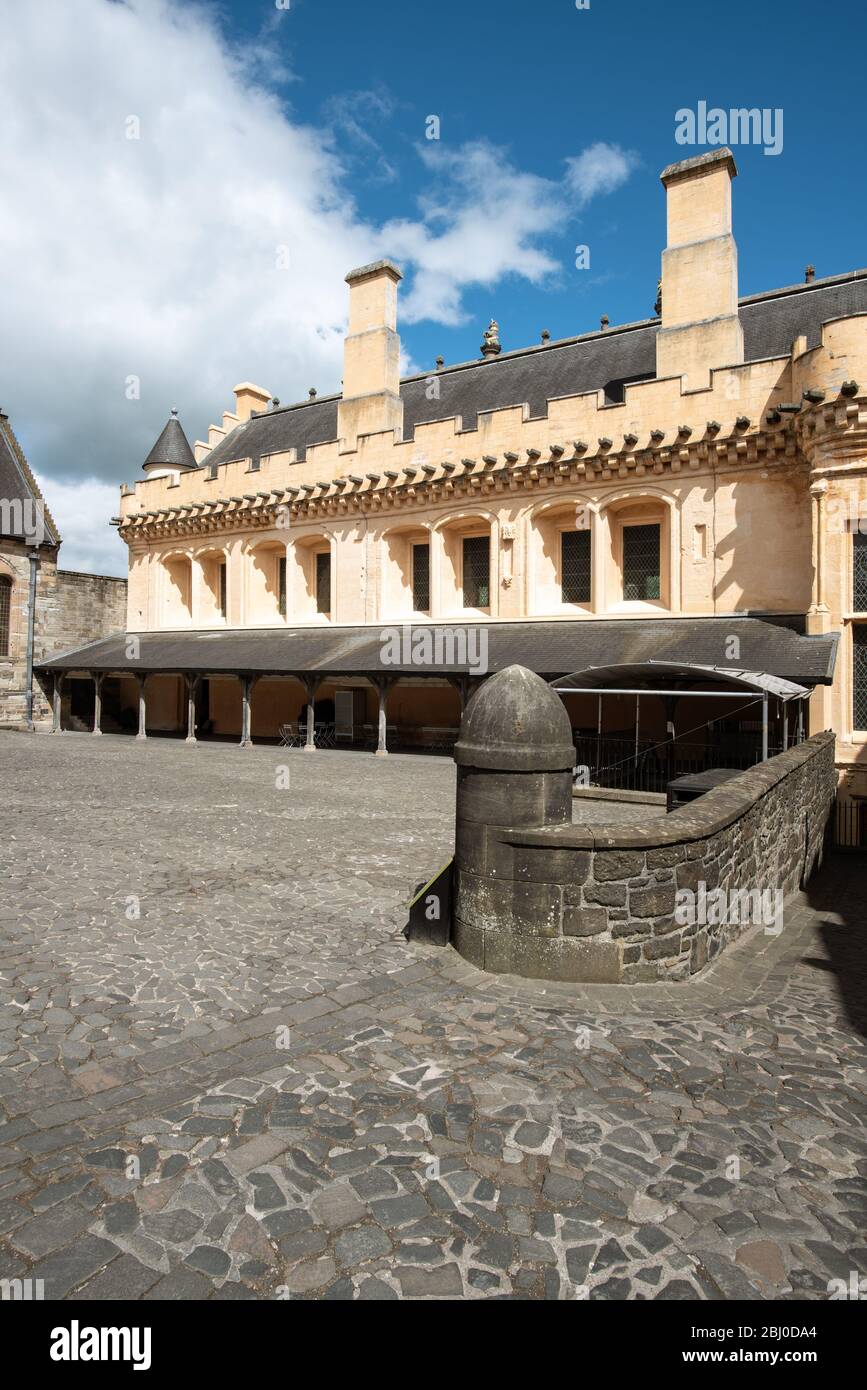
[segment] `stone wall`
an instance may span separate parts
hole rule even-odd
[[[55,551],[41,551],[38,565],[34,635],[34,662],[54,654],[75,648],[125,628],[127,583],[126,579],[63,570],[57,567]],[[4,538],[0,543],[0,573],[12,578],[10,652],[0,657],[0,725],[21,726],[25,721],[26,650],[29,592],[29,547],[22,542]],[[34,721],[44,725],[50,719],[50,707],[38,681],[34,681]]]
[[[728,891],[780,889],[787,897],[808,879],[819,860],[836,782],[833,733],[822,733],[721,785],[690,805],[634,826],[583,827],[564,822],[535,829],[509,829],[491,825],[459,826],[454,944],[463,955],[485,969],[560,980],[628,983],[683,980],[699,971],[746,928],[741,923],[679,925],[674,915],[677,889],[722,888]]]

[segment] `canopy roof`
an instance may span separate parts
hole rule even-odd
[[[612,682],[623,684],[629,670],[658,686],[672,680],[729,679],[740,674],[774,677],[802,688],[832,682],[838,634],[807,636],[798,631],[799,619],[732,617],[619,620],[582,620],[464,623],[335,626],[311,623],[300,627],[284,627],[120,633],[40,662],[40,670],[127,671],[133,675],[154,672],[245,673],[318,672],[336,675],[410,675],[418,677],[492,673],[512,664],[522,665],[551,681],[575,671],[574,682],[590,671],[598,673],[585,688]],[[715,666],[732,637],[738,638],[741,661],[736,670]]]
[[[784,701],[803,698],[811,693],[809,688],[768,672],[743,670],[715,665],[658,661],[652,659],[644,663],[586,668],[555,680],[552,687],[560,692],[631,686],[636,689],[646,688],[648,693],[667,693],[674,688],[672,682],[695,681],[725,681],[751,690],[769,693]]]

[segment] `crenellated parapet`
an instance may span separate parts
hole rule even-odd
[[[253,474],[246,458],[219,464],[214,478],[201,469],[181,476],[176,484],[161,478],[146,480],[121,499],[120,534],[126,539],[246,525],[273,524],[281,508],[296,521],[308,517],[459,502],[496,492],[559,488],[570,482],[618,482],[747,467],[778,467],[798,458],[798,437],[791,417],[778,409],[792,393],[790,358],[775,358],[713,372],[708,389],[686,391],[680,377],[628,385],[623,403],[607,404],[601,391],[550,400],[546,419],[533,418],[525,405],[480,413],[477,428],[464,431],[459,417],[417,426],[414,440],[400,440],[391,429],[359,437],[355,451],[340,452],[338,440],[310,446],[302,462],[290,451],[263,458]]]
[[[842,473],[856,474],[867,472],[867,315],[857,315],[823,324],[821,345],[795,357],[792,366],[793,397],[800,407],[796,418],[797,445],[816,478]]]

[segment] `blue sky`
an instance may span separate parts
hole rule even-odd
[[[734,208],[742,295],[801,281],[808,261],[822,277],[864,265],[862,183],[854,159],[864,121],[858,33],[827,27],[823,13],[807,3],[649,4],[631,0],[569,0],[400,3],[396,0],[291,0],[287,10],[268,0],[43,0],[6,9],[0,56],[0,131],[15,134],[0,141],[0,275],[4,328],[0,338],[0,396],[58,519],[67,567],[125,573],[126,553],[108,526],[120,484],[141,477],[141,464],[175,404],[191,442],[233,406],[232,385],[253,379],[286,402],[340,388],[348,268],[387,254],[404,266],[399,325],[408,369],[475,358],[487,320],[497,317],[505,349],[595,329],[604,313],[613,325],[651,315],[666,231],[660,169],[703,148],[675,143],[676,113],[686,107],[783,109],[782,152],[738,145]],[[574,266],[578,245],[589,247],[589,270]],[[425,139],[431,116],[439,119],[439,141]]]
[[[480,331],[491,313],[499,318],[506,347],[536,341],[543,326],[557,338],[596,327],[603,312],[615,324],[651,314],[664,236],[664,196],[657,175],[667,163],[695,152],[674,144],[675,110],[705,100],[709,106],[784,109],[784,145],[776,157],[749,146],[736,149],[735,215],[742,295],[802,280],[805,263],[814,261],[818,275],[838,273],[866,263],[861,216],[865,193],[853,160],[864,121],[862,58],[857,43],[828,34],[815,4],[734,1],[721,6],[674,0],[654,4],[628,0],[591,0],[590,10],[577,10],[572,0],[415,4],[378,0],[362,5],[344,0],[293,0],[267,37],[298,79],[281,88],[290,109],[307,117],[327,119],[329,103],[361,88],[378,94],[391,106],[357,113],[373,148],[347,137],[346,148],[360,177],[352,186],[362,214],[377,220],[408,214],[425,190],[425,171],[417,155],[428,113],[441,116],[441,141],[458,147],[481,138],[507,148],[516,166],[553,180],[561,178],[564,160],[599,140],[635,153],[638,166],[623,187],[549,230],[548,248],[563,270],[537,286],[514,274],[491,289],[468,290],[463,296],[468,322],[454,327],[421,322],[402,330],[414,359],[424,366],[441,351],[448,362],[476,356]],[[226,23],[253,36],[262,31],[262,5],[244,0],[225,9]],[[591,246],[591,270],[575,270],[573,249],[578,242]],[[383,163],[395,171],[392,181],[383,178]]]

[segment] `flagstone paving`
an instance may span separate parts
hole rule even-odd
[[[827,1299],[830,1281],[867,1275],[865,859],[837,857],[787,910],[781,936],[751,935],[691,985],[573,988],[482,975],[449,950],[407,944],[401,934],[409,893],[452,852],[454,766],[443,759],[186,745],[172,740],[0,735],[4,828],[0,922],[0,1279],[42,1278],[47,1299],[356,1298]]]

